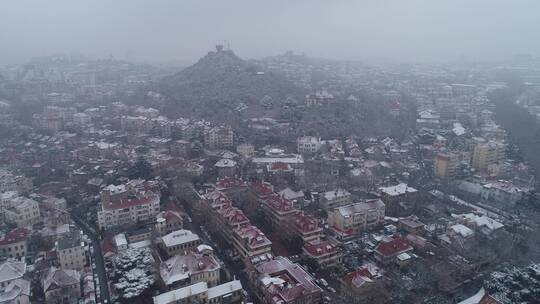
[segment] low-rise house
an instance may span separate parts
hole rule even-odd
[[[13,224],[19,227],[27,227],[37,223],[40,221],[40,213],[39,204],[35,201],[31,199],[24,197],[19,197],[11,200],[11,207],[4,210],[5,222]]]
[[[521,188],[516,186],[513,183],[506,181],[491,182],[493,183],[484,184],[480,191],[480,195],[483,200],[490,203],[505,207],[511,207],[525,198],[526,191]]]
[[[220,266],[213,254],[203,253],[196,251],[189,251],[182,254],[177,254],[160,264],[159,270],[161,282],[168,291],[183,286],[190,285],[201,282],[205,282],[210,287],[217,286],[220,282]]]
[[[404,253],[412,252],[413,247],[408,243],[406,239],[396,235],[387,240],[383,240],[375,249],[375,257],[376,261],[384,265],[387,265],[397,260],[397,257]]]
[[[176,230],[179,230],[183,228],[183,218],[181,213],[175,210],[164,210],[159,213],[156,217],[156,221],[155,228],[159,235],[164,235]]]
[[[30,231],[24,228],[16,228],[6,233],[3,238],[0,242],[0,257],[20,260],[24,260],[28,250],[28,246],[27,241],[30,235]]]
[[[13,260],[8,260],[0,264],[0,290],[4,290],[7,286],[16,281],[22,279],[26,272],[26,263]]]
[[[5,288],[0,288],[0,304],[30,304],[31,288],[31,284],[29,281],[22,279],[16,279],[8,284]]]
[[[59,238],[55,245],[58,253],[58,259],[61,269],[69,269],[81,271],[88,263],[87,249],[87,245],[81,236],[83,236],[82,231],[78,231],[76,230]]]
[[[403,204],[407,204],[415,203],[418,191],[404,183],[399,184],[394,186],[384,187],[379,188],[380,196],[386,207],[386,211],[387,215],[392,216],[398,216],[402,214],[404,208]]]
[[[359,232],[368,230],[381,225],[384,223],[385,209],[385,204],[379,199],[374,199],[363,202],[356,203],[336,208],[328,212],[328,225],[337,239],[342,240],[358,234]]]
[[[320,150],[322,146],[322,142],[320,138],[315,137],[311,136],[304,136],[297,139],[297,149],[298,153],[303,154],[311,154],[316,153]]]
[[[373,265],[368,265],[359,268],[355,271],[348,273],[340,279],[340,281],[344,295],[350,298],[359,299],[366,301],[368,300],[372,301],[385,298],[384,287],[381,280],[381,276],[377,267]]]
[[[288,259],[284,257],[277,257],[273,259],[256,265],[255,269],[251,274],[251,282],[258,291],[257,294],[261,303],[273,304],[274,303],[312,303],[314,304],[321,303],[322,297],[322,290],[314,283],[315,279],[299,265],[293,263]]]
[[[343,189],[337,189],[330,191],[325,192],[320,196],[319,203],[320,207],[327,211],[338,207],[351,204],[352,200],[351,193]]]
[[[146,226],[137,229],[133,229],[126,232],[126,236],[129,244],[145,241],[151,239],[152,233],[152,229]]]
[[[312,241],[304,244],[303,250],[303,254],[307,257],[312,259],[321,267],[325,267],[335,265],[341,263],[342,259],[342,254],[338,247],[333,242],[329,241]]]
[[[201,282],[164,293],[157,296],[153,297],[153,304],[182,304],[187,303],[216,304],[241,304],[244,298],[244,292],[240,280],[234,280],[223,284],[209,288],[206,282]]]
[[[80,285],[81,277],[79,272],[75,270],[67,270],[51,267],[46,271],[42,280],[42,288],[45,295],[46,303],[62,303],[77,304],[81,295],[81,289]]]
[[[161,245],[163,249],[164,249],[168,256],[172,257],[176,254],[181,253],[195,249],[195,248],[202,243],[198,235],[189,230],[181,229],[170,233],[161,237]]]
[[[289,228],[287,231],[289,235],[294,236],[301,238],[304,243],[307,242],[318,241],[320,238],[322,232],[322,228],[318,226],[317,220],[311,216],[307,215],[302,212],[298,212],[289,218]]]
[[[417,217],[413,216],[411,216],[404,218],[400,218],[398,222],[398,227],[406,231],[411,234],[421,234],[424,232],[425,224],[419,221]]]
[[[231,177],[235,175],[236,174],[236,170],[237,164],[235,160],[223,158],[216,162],[215,166],[217,170],[218,175],[220,178],[227,177]]]

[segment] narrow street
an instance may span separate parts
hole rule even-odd
[[[92,262],[96,264],[96,269],[93,271],[98,274],[100,293],[101,304],[106,300],[110,303],[110,298],[108,286],[107,282],[108,282],[106,274],[104,262],[101,250],[100,241],[99,237],[91,227],[75,215],[72,214],[72,218],[84,232],[87,236],[88,235],[92,242],[93,254],[91,254]]]

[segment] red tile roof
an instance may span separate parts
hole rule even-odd
[[[315,257],[319,257],[332,254],[337,253],[338,249],[337,249],[336,245],[329,241],[321,241],[319,242],[313,242],[304,244],[304,248],[311,256]]]
[[[403,238],[399,236],[394,236],[392,240],[380,244],[376,247],[375,251],[380,254],[384,256],[394,256],[404,252],[412,250],[412,248],[408,242]]]
[[[362,267],[357,270],[346,274],[342,279],[343,282],[347,285],[351,287],[359,287],[363,285],[364,283],[369,282],[373,279],[373,276],[370,272],[366,267]]]
[[[288,171],[292,169],[290,165],[286,163],[280,162],[276,162],[271,164],[270,165],[270,170],[273,171],[280,171],[278,170]]]
[[[238,187],[247,187],[246,183],[242,180],[238,178],[234,177],[226,177],[221,179],[216,182],[216,188],[221,190],[224,189],[228,189]]]
[[[16,228],[6,233],[4,237],[0,242],[0,246],[5,245],[17,243],[23,241],[27,239],[30,233],[30,231],[24,228]]]
[[[251,225],[245,226],[235,230],[235,232],[239,235],[242,240],[244,240],[249,247],[258,247],[267,245],[271,245],[271,241],[266,237],[264,233],[260,231],[257,227]]]
[[[278,212],[279,213],[286,213],[296,211],[296,210],[293,205],[292,202],[280,196],[281,195],[274,194],[274,195],[267,197],[264,201],[264,202],[267,206],[273,210]]]
[[[250,188],[260,197],[262,197],[270,195],[274,193],[272,185],[266,182],[261,182],[257,181],[259,182],[254,182],[250,184]]]
[[[293,216],[293,223],[295,228],[302,233],[307,233],[316,231],[321,229],[317,224],[317,220],[309,215],[305,215],[303,212],[299,212]]]
[[[123,199],[119,199],[113,200],[109,202],[102,202],[103,209],[107,211],[122,209],[137,206],[148,204],[152,202],[156,197],[152,192],[147,193],[143,196],[131,198]]]

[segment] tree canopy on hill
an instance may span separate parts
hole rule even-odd
[[[302,96],[304,92],[280,75],[262,71],[260,67],[241,59],[228,49],[215,52],[210,52],[195,64],[174,75],[164,78],[160,84],[161,91],[169,97],[168,112],[181,114],[188,112],[200,117],[224,121],[237,114],[237,106],[244,104],[250,107],[258,107],[261,99],[266,96],[279,103],[285,102],[288,97],[297,97]]]

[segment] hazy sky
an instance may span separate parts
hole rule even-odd
[[[0,64],[25,62],[29,57],[61,52],[68,53],[75,51],[102,57],[112,55],[123,59],[128,51],[132,51],[138,60],[161,62],[170,61],[193,61],[202,56],[217,43],[227,40],[238,55],[246,58],[256,58],[292,50],[320,57],[351,59],[371,57],[385,57],[397,60],[429,61],[455,59],[462,55],[471,59],[494,59],[508,57],[518,53],[540,54],[540,0],[259,0],[145,0],[0,0]]]

